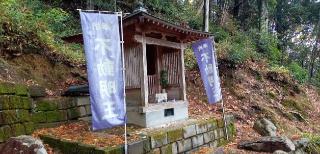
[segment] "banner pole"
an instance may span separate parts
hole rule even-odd
[[[224,102],[222,93],[221,82],[219,77],[220,88],[221,90],[221,100],[222,112],[224,124],[224,131],[226,135],[226,139],[229,140],[229,137],[227,127],[226,117],[225,115]],[[216,67],[218,75],[219,75],[218,62],[218,58],[216,54],[216,53],[215,43],[213,46],[214,49],[213,49],[215,52],[214,52]],[[212,37],[210,37],[213,43],[214,43],[214,38]]]
[[[125,84],[126,84],[125,81],[125,70],[124,53],[124,44],[123,27],[123,20],[122,22],[123,17],[123,13],[122,12],[118,13],[120,14],[120,19],[121,35],[121,44],[122,58],[122,62],[123,78],[123,85],[124,91],[123,89],[124,93],[123,92],[124,100],[124,104],[125,120],[124,129],[125,137],[124,135],[125,141],[125,154],[129,153],[128,152],[127,145],[128,144],[127,141],[127,116],[126,101]]]
[[[229,140],[229,137],[227,127],[226,116],[225,115],[224,102],[222,98],[222,102],[221,102],[223,114],[224,127],[225,131],[224,129],[226,135],[226,139]]]

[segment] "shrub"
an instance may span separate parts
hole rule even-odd
[[[7,51],[15,52],[19,51],[22,52],[27,50],[32,51],[48,52],[50,53],[59,54],[60,57],[73,61],[83,60],[84,54],[80,51],[75,51],[75,49],[79,49],[72,45],[62,43],[64,42],[58,37],[66,34],[73,33],[74,28],[70,28],[70,25],[75,25],[69,23],[74,21],[68,13],[58,8],[51,8],[43,4],[38,0],[29,1],[25,0],[8,0],[0,2],[0,8],[1,13],[0,22],[0,49],[3,49]]]
[[[242,63],[251,58],[255,58],[257,55],[255,51],[255,47],[254,44],[250,38],[243,33],[241,32],[240,32],[236,34],[236,35],[228,37],[226,39],[219,43],[217,43],[217,47],[218,57],[221,58],[225,59],[229,61],[234,64],[238,64]]]
[[[228,32],[221,27],[216,25],[212,25],[214,24],[210,25],[210,32],[214,35],[214,39],[216,43],[220,43],[219,42],[224,40],[228,37],[230,36]]]
[[[290,71],[290,72],[294,77],[296,79],[301,83],[305,83],[303,82],[307,81],[308,77],[308,71],[300,66],[299,64],[295,62],[291,62],[288,67],[288,68]]]
[[[192,49],[190,48],[186,48],[184,53],[185,66],[188,70],[192,70],[197,68],[198,67],[196,58],[195,57]]]
[[[320,135],[318,134],[314,134],[306,133],[302,135],[310,140],[309,144],[308,144],[306,149],[307,153],[320,153]]]
[[[279,43],[277,38],[271,34],[267,33],[261,33],[258,31],[254,29],[251,29],[249,32],[250,37],[252,38],[255,43],[258,52],[263,54],[269,59],[270,63],[275,64],[279,64],[281,57],[281,52],[278,47],[278,45]]]

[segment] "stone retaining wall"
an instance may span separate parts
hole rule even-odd
[[[150,142],[151,151],[147,151],[156,154],[170,153],[168,154],[175,153],[190,153],[197,150],[201,147],[205,146],[212,147],[217,147],[223,145],[227,143],[225,130],[224,127],[224,123],[222,119],[217,120],[213,119],[209,119],[211,120],[202,121],[179,128],[163,132],[155,132],[148,135]],[[233,139],[235,135],[235,130],[234,121],[232,117],[228,115],[227,122],[227,133],[229,137],[229,141]]]
[[[57,126],[59,124],[72,120],[78,120],[80,119],[85,120],[90,119],[91,113],[89,99],[88,97],[58,97],[50,98],[46,97],[45,89],[37,86],[28,87],[24,85],[7,83],[0,83],[0,143],[6,141],[8,138],[25,134],[31,134],[35,129],[40,128]]]
[[[205,146],[212,147],[217,147],[225,144],[234,139],[236,132],[233,117],[228,116],[227,121],[227,128],[228,132],[229,140],[230,141],[226,140],[226,134],[224,130],[224,123],[221,119],[217,120],[213,119],[202,121],[197,122],[179,127],[173,129],[169,127],[162,130],[148,132],[143,134],[140,140],[132,143],[128,143],[128,154],[142,154],[146,153],[151,154],[162,154],[191,153],[197,150],[201,147]],[[115,147],[111,147],[99,148],[81,143],[68,141],[51,136],[43,135],[45,136],[40,136],[44,143],[48,144],[56,149],[58,149],[63,153],[73,154],[80,153],[103,154],[120,154],[124,153],[124,145],[119,146]]]

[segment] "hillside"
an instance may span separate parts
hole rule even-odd
[[[38,85],[46,88],[48,95],[61,95],[61,93],[65,91],[68,86],[76,84],[82,84],[87,82],[86,69],[84,66],[78,65],[74,65],[66,64],[62,61],[53,61],[45,55],[35,54],[29,53],[31,54],[24,54],[8,58],[4,56],[0,56],[0,81],[5,82],[20,83],[30,85]]]
[[[300,138],[309,134],[318,134],[320,130],[319,122],[320,109],[319,111],[320,96],[320,92],[316,87],[310,86],[301,86],[287,74],[278,70],[270,70],[263,61],[250,61],[236,68],[230,68],[227,63],[220,60],[220,73],[222,80],[222,86],[226,113],[234,115],[237,120],[236,126],[237,128],[237,138],[233,143],[228,146],[230,151],[235,151],[238,143],[242,140],[250,140],[261,137],[253,128],[254,122],[261,117],[270,119],[275,124],[278,129],[278,135],[284,135],[294,139]],[[193,117],[199,117],[203,118],[204,114],[216,117],[222,116],[221,104],[211,105],[207,104],[200,77],[197,71],[189,71],[187,76],[188,82],[188,96],[190,103],[189,111]],[[244,151],[237,151],[245,153]]]

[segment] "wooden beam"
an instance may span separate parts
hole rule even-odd
[[[187,101],[186,92],[186,88],[185,73],[184,57],[184,51],[185,47],[181,42],[180,51],[180,69],[181,67],[180,71],[181,69],[180,75],[181,73],[180,80],[180,92],[182,96],[182,98],[181,99],[185,101]]]
[[[147,62],[146,47],[146,43],[145,36],[144,32],[142,38],[141,36],[142,52],[143,50],[142,57],[142,63],[143,69],[140,70],[142,70],[141,75],[141,96],[142,104],[144,107],[148,107],[148,94],[149,96],[148,89],[148,84],[147,67]]]
[[[153,38],[149,37],[144,37],[145,41],[146,44],[150,44],[155,45],[168,47],[176,49],[181,49],[181,45],[184,46],[184,44],[182,43],[177,43],[164,40],[160,39]],[[143,41],[143,36],[139,35],[134,35],[134,38],[137,42],[142,43]]]

